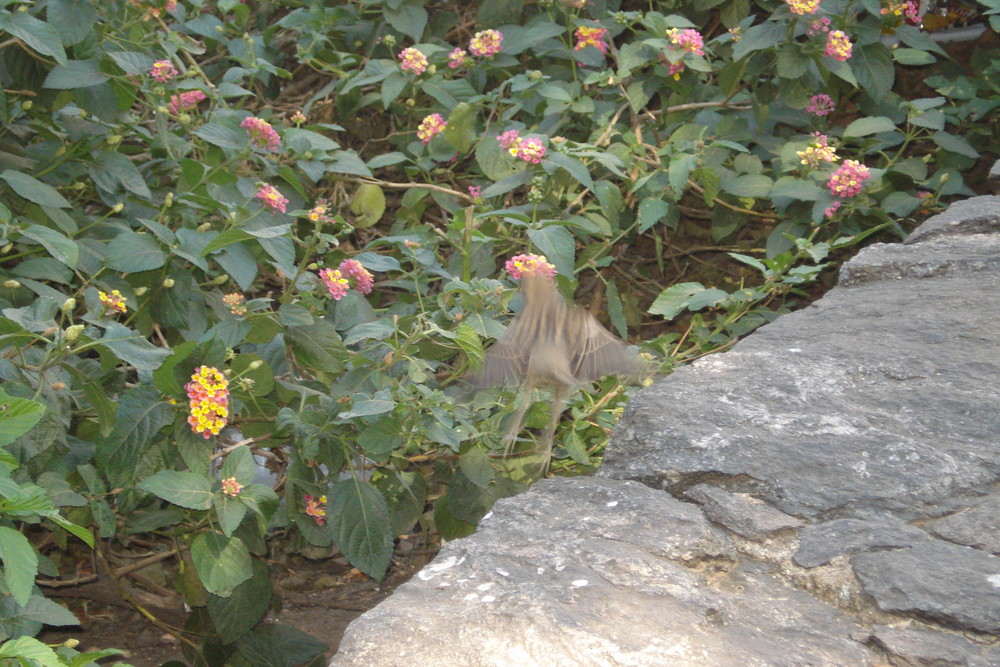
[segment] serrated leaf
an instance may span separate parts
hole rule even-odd
[[[257,667],[288,666],[312,664],[314,660],[328,650],[327,644],[301,630],[275,623],[264,623],[241,637],[235,644],[236,651],[245,664]]]
[[[106,53],[126,74],[133,75],[144,75],[148,73],[151,68],[154,61],[147,55],[140,52],[124,51],[110,51]]]
[[[252,576],[234,588],[230,596],[222,597],[209,593],[206,600],[208,612],[223,644],[229,644],[237,640],[257,625],[268,611],[273,593],[270,574],[266,565],[255,558],[251,562]]]
[[[246,133],[239,132],[234,129],[215,123],[208,123],[201,126],[194,131],[194,135],[213,145],[226,149],[237,150],[244,148],[248,144],[249,139]]]
[[[126,155],[113,151],[102,151],[90,167],[89,172],[99,186],[111,193],[117,193],[123,189],[143,199],[148,199],[152,196],[145,179],[135,164]]]
[[[100,70],[98,59],[88,59],[86,60],[71,60],[55,66],[46,77],[43,87],[50,89],[72,89],[88,87],[101,84],[110,78]]]
[[[334,484],[327,504],[329,520],[335,543],[351,564],[375,579],[382,579],[390,562],[393,549],[393,539],[387,504],[383,496],[373,486],[354,478]]]
[[[466,102],[461,102],[449,114],[443,134],[446,141],[461,154],[467,153],[474,142],[476,137],[474,130],[476,115],[475,116],[476,107]]]
[[[103,336],[95,341],[111,350],[121,360],[134,366],[139,370],[146,371],[152,371],[158,368],[165,358],[171,355],[170,350],[155,346],[138,333],[118,323],[109,323]]]
[[[0,658],[8,658],[16,660],[21,664],[40,665],[44,667],[64,667],[64,663],[54,651],[49,646],[30,636],[22,636],[9,640],[0,645]]]
[[[705,289],[701,283],[689,282],[674,285],[661,292],[647,312],[651,314],[660,315],[669,320],[675,317],[687,308],[692,297]]]
[[[555,165],[565,170],[583,186],[591,190],[594,184],[590,174],[586,166],[577,158],[562,153],[552,152],[547,155],[544,162],[550,165]]]
[[[396,30],[404,35],[408,36],[415,42],[419,42],[428,21],[428,12],[423,6],[423,2],[411,2],[400,3],[397,7],[392,8],[392,3],[388,3],[386,8],[383,12],[386,21]]]
[[[970,144],[963,138],[944,131],[940,131],[933,134],[931,138],[939,147],[945,150],[975,159],[979,157],[980,153]]]
[[[671,204],[659,198],[646,198],[641,201],[639,205],[637,217],[638,225],[638,232],[643,233],[660,221],[670,212]]]
[[[72,269],[76,268],[79,257],[79,246],[60,232],[37,224],[33,224],[21,231],[23,235],[41,244],[51,255],[55,259]]]
[[[874,116],[872,117],[864,117],[851,122],[844,131],[845,138],[850,137],[861,137],[883,132],[895,131],[897,128],[895,123],[889,118],[882,116]]]
[[[208,592],[223,598],[230,596],[236,587],[251,577],[253,573],[252,559],[244,542],[235,536],[228,537],[215,533],[202,533],[193,540],[191,546],[191,556],[200,579]]]
[[[32,429],[39,421],[45,411],[45,405],[32,400],[7,395],[3,388],[0,388],[0,447],[4,447]]]
[[[212,505],[213,497],[211,490],[211,482],[204,476],[196,473],[164,470],[142,481],[138,487],[178,506],[190,509],[201,510],[209,509]]]
[[[67,59],[64,47],[58,33],[52,26],[24,12],[15,12],[0,16],[0,31],[5,30],[16,37],[24,41],[29,47],[42,54],[51,56],[59,63],[65,63]]]
[[[784,41],[786,29],[784,23],[771,21],[749,27],[740,39],[733,47],[733,59],[738,60],[755,51],[765,49],[771,49],[780,44]]]
[[[395,401],[382,399],[367,399],[355,402],[349,410],[341,412],[337,415],[337,419],[342,420],[347,420],[359,417],[373,416],[390,412],[396,407]]]
[[[473,447],[459,457],[459,467],[465,476],[474,484],[483,489],[488,489],[495,476],[494,469],[492,464],[484,451],[479,447]]]
[[[248,508],[242,501],[239,494],[235,497],[231,497],[221,492],[214,495],[214,506],[219,527],[226,536],[231,536],[235,532],[246,515]]]
[[[39,595],[32,595],[22,610],[17,614],[21,618],[46,625],[57,626],[66,626],[79,625],[80,621],[68,609],[53,601]]]
[[[531,229],[526,233],[532,242],[556,268],[559,274],[569,277],[574,277],[575,247],[575,241],[572,235],[563,225],[552,224],[539,229]]]
[[[404,441],[399,421],[391,417],[386,417],[379,420],[365,428],[357,437],[357,441],[366,455],[376,460],[384,460],[390,452],[402,445]]]
[[[38,570],[38,560],[36,554],[27,538],[19,532],[11,528],[0,526],[0,559],[3,563],[2,576],[5,587],[18,604],[23,605],[27,604]]]
[[[167,256],[155,239],[147,234],[138,234],[131,231],[127,231],[120,234],[110,241],[107,247],[105,262],[110,269],[128,274],[152,270],[162,267],[166,262]]]
[[[7,169],[0,173],[0,179],[4,180],[18,195],[39,205],[54,208],[70,208],[71,204],[53,187],[23,172]]]
[[[723,189],[730,194],[739,197],[761,198],[766,197],[771,193],[771,189],[773,184],[770,178],[764,175],[750,174],[743,174],[723,184]]]
[[[118,400],[114,429],[109,436],[99,441],[96,455],[99,467],[114,485],[120,485],[133,473],[142,457],[153,443],[154,439],[162,428],[174,421],[173,408],[161,400],[158,392],[150,386],[139,386],[125,391]]]
[[[298,362],[305,367],[328,372],[337,373],[343,370],[344,366],[339,357],[346,353],[346,349],[332,324],[325,320],[318,320],[315,324],[302,327],[289,327],[285,333],[285,340],[291,346],[292,352]]]
[[[469,324],[462,322],[456,330],[457,335],[454,341],[458,344],[469,359],[473,367],[477,367],[482,361],[484,354],[483,346],[479,336]]]

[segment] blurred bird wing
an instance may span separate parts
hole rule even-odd
[[[475,376],[475,384],[481,387],[519,384],[526,376],[532,349],[528,327],[522,317],[515,317],[503,335],[486,351],[484,363]]]
[[[636,356],[627,343],[609,332],[586,309],[575,307],[568,315],[572,320],[566,328],[569,333],[570,355],[570,370],[579,381],[592,381],[610,374],[626,374],[635,372],[639,369]]]

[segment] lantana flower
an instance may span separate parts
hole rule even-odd
[[[828,137],[824,134],[815,131],[812,139],[807,147],[803,150],[796,153],[801,163],[815,169],[823,163],[835,162],[838,158],[835,149],[828,144]]]
[[[833,195],[843,198],[847,198],[855,196],[861,192],[863,184],[872,177],[868,167],[855,160],[846,160],[830,177],[827,183],[827,187]]]
[[[325,524],[326,508],[327,499],[325,495],[316,498],[305,493],[303,497],[305,504],[305,513],[314,519],[317,525],[321,526]]]
[[[207,98],[207,96],[202,90],[192,90],[175,95],[171,95],[168,107],[175,116],[183,111],[188,111],[196,108],[198,103]]]
[[[467,61],[468,52],[459,47],[455,47],[448,55],[448,65],[452,70],[466,65]]]
[[[809,103],[806,108],[806,112],[822,117],[832,112],[835,108],[835,104],[830,96],[821,93],[812,96]]]
[[[500,147],[510,155],[530,163],[537,164],[545,157],[547,150],[540,138],[522,138],[517,130],[507,130],[497,137]]]
[[[229,397],[228,380],[216,367],[200,366],[191,377],[191,381],[184,386],[189,400],[190,415],[187,420],[194,432],[201,435],[206,439],[218,434],[226,425],[229,413],[228,408]]]
[[[240,126],[247,131],[254,146],[264,150],[277,150],[281,148],[281,139],[279,135],[267,121],[256,117],[248,117],[241,122]]]
[[[232,293],[223,296],[222,300],[225,305],[230,308],[231,313],[235,315],[245,315],[247,312],[246,299],[244,295],[240,293]]]
[[[813,14],[817,12],[821,4],[820,0],[786,0],[787,5],[792,13],[798,15],[802,15]]]
[[[264,205],[273,211],[277,212],[286,213],[288,201],[273,185],[265,184],[259,187],[256,193],[257,199]]]
[[[409,47],[399,52],[400,68],[415,75],[420,75],[427,69],[428,61],[425,55],[419,50],[414,47]]]
[[[853,46],[847,34],[840,30],[833,30],[828,33],[826,46],[823,55],[831,57],[839,61],[847,61],[852,55]]]
[[[519,279],[524,275],[536,275],[553,278],[557,272],[554,265],[548,262],[544,255],[528,254],[522,254],[513,257],[505,263],[505,269],[512,278]]]
[[[675,28],[667,30],[666,34],[673,47],[680,49],[699,56],[704,56],[703,42],[703,38],[699,32],[693,29],[686,29],[680,30]]]
[[[595,27],[579,26],[574,33],[576,40],[574,50],[581,50],[588,46],[592,46],[600,50],[602,54],[607,54],[608,46],[605,41],[605,37],[607,33],[607,29],[602,27]]]
[[[178,72],[170,60],[159,60],[154,62],[148,74],[155,80],[162,83],[171,80],[177,76]]]
[[[443,131],[446,126],[446,122],[440,113],[434,113],[425,117],[418,126],[417,131],[417,135],[423,144],[428,144],[435,136]]]
[[[831,23],[830,19],[826,17],[821,17],[812,21],[809,25],[806,32],[809,37],[827,33],[829,31]]]
[[[371,293],[374,285],[374,280],[372,274],[362,266],[359,261],[352,259],[344,259],[336,269],[328,268],[321,269],[318,274],[320,278],[326,286],[331,297],[335,300],[340,300],[351,289],[365,295]]]
[[[222,489],[222,493],[230,497],[236,497],[243,490],[244,486],[237,481],[235,477],[229,477],[222,480],[221,485]]]
[[[469,51],[474,55],[482,57],[490,57],[500,52],[502,48],[503,35],[500,31],[489,29],[474,34],[469,44]]]
[[[99,300],[106,310],[110,313],[125,313],[127,309],[125,299],[121,294],[119,290],[112,290],[110,294],[100,291],[98,293]]]

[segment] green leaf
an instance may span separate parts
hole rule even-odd
[[[200,256],[204,257],[209,255],[214,251],[232,244],[241,242],[253,239],[254,237],[246,231],[241,229],[230,229],[220,233],[201,250]]]
[[[50,89],[71,89],[88,87],[101,84],[110,78],[100,70],[98,59],[88,59],[86,60],[71,60],[55,66],[46,77],[43,87]]]
[[[821,190],[817,184],[813,182],[789,176],[784,176],[774,183],[770,193],[771,199],[784,198],[807,201],[814,201],[821,195]]]
[[[502,27],[501,31],[504,36],[502,47],[502,53],[509,55],[517,55],[530,48],[539,44],[547,39],[565,34],[566,28],[560,24],[547,20],[543,15],[535,17],[527,26],[506,25]]]
[[[386,201],[385,196],[380,186],[369,183],[364,183],[359,185],[350,204],[350,210],[357,216],[354,221],[354,226],[360,228],[370,227],[380,220],[386,209]]]
[[[111,193],[117,193],[123,188],[141,198],[148,199],[152,196],[145,179],[135,164],[126,155],[113,151],[102,151],[94,163],[90,166],[89,172],[99,187]]]
[[[370,485],[355,478],[335,483],[327,503],[329,521],[334,539],[338,547],[351,564],[375,579],[382,579],[390,562],[393,550],[393,540],[387,505],[383,495]]]
[[[37,224],[33,224],[21,231],[24,236],[36,241],[46,248],[52,257],[72,269],[76,267],[79,256],[79,246],[60,232]]]
[[[335,173],[356,175],[369,177],[372,176],[372,172],[361,158],[353,151],[342,150],[337,152],[326,166],[327,173]]]
[[[255,474],[256,466],[253,456],[248,447],[243,446],[233,450],[227,454],[225,458],[219,473],[219,478],[224,479],[235,477],[238,482],[243,485],[248,485],[253,481]]]
[[[802,54],[801,49],[797,43],[788,43],[778,53],[776,70],[779,77],[786,79],[797,79],[803,75],[809,67],[812,60]]]
[[[740,197],[762,198],[769,196],[773,184],[770,178],[764,175],[748,174],[743,174],[723,184],[723,189],[730,194]]]
[[[638,222],[638,231],[640,234],[646,231],[665,217],[670,212],[671,204],[659,198],[646,198],[641,201],[639,205],[637,218]]]
[[[236,652],[243,660],[244,664],[256,667],[295,667],[299,665],[314,664],[314,660],[325,653],[329,648],[327,644],[306,633],[294,628],[275,623],[264,623],[242,636],[235,644]]]
[[[387,7],[383,11],[384,18],[394,29],[411,38],[415,42],[419,42],[428,21],[428,12],[423,6],[423,1],[412,1],[401,4],[394,9],[391,8],[393,3],[387,3]]]
[[[146,371],[152,371],[158,368],[166,357],[170,356],[170,350],[155,346],[138,333],[118,323],[109,323],[103,336],[95,341],[111,350],[121,360],[134,366],[139,370]]]
[[[270,606],[273,592],[269,572],[267,566],[255,558],[251,563],[252,575],[247,580],[233,588],[232,594],[226,598],[209,593],[206,600],[208,612],[223,644],[232,643],[248,632],[262,620]]]
[[[570,278],[574,277],[575,247],[575,241],[572,235],[563,225],[554,224],[538,229],[531,229],[526,233],[532,242],[556,268],[558,273]]]
[[[114,429],[108,437],[98,441],[96,456],[99,467],[113,485],[121,485],[132,476],[140,460],[153,443],[160,430],[174,421],[174,412],[171,406],[161,400],[159,394],[153,387],[137,386],[124,392],[118,400]]]
[[[402,535],[411,531],[424,514],[427,498],[427,484],[423,476],[418,472],[392,472],[394,473],[373,478],[373,485],[378,488],[385,498],[390,509],[390,516],[393,523],[392,531],[393,535]]]
[[[607,310],[607,314],[612,324],[621,338],[626,339],[628,334],[627,329],[627,322],[624,312],[624,306],[615,280],[609,280],[606,287]]]
[[[898,48],[892,51],[893,59],[901,65],[914,66],[921,66],[935,63],[938,60],[931,54],[922,50],[907,48]]]
[[[583,186],[591,190],[594,184],[590,174],[584,163],[574,157],[558,152],[550,152],[545,159],[543,164],[548,165],[554,165],[560,167],[565,170]]]
[[[0,15],[0,31],[6,31],[18,38],[34,50],[42,54],[51,56],[59,63],[65,63],[67,59],[62,41],[54,28],[48,24],[24,12],[13,12],[5,15]]]
[[[738,60],[755,51],[766,49],[771,49],[783,43],[785,36],[785,23],[770,21],[752,26],[745,31],[739,42],[734,45],[732,56],[734,60]]]
[[[124,51],[110,51],[106,54],[127,74],[137,76],[147,74],[151,68],[154,60],[147,55],[140,52]]]
[[[473,367],[477,367],[482,361],[484,355],[484,351],[481,339],[475,330],[468,323],[464,322],[457,327],[455,341],[458,344],[469,359]]]
[[[198,137],[211,144],[224,149],[239,150],[247,146],[249,141],[247,134],[225,126],[215,123],[208,123],[196,129],[193,134]]]
[[[879,42],[854,47],[850,64],[856,76],[858,84],[864,91],[877,100],[883,99],[890,91],[894,82],[895,70],[888,47]]]
[[[190,509],[201,510],[207,510],[212,506],[213,496],[211,489],[211,483],[205,476],[191,472],[182,472],[170,470],[163,470],[142,481],[138,487],[178,506]]]
[[[7,169],[0,173],[0,179],[4,180],[18,195],[39,205],[54,208],[70,208],[71,204],[53,187],[23,172]]]
[[[494,196],[486,193],[493,187],[517,171],[517,167],[506,152],[501,149],[495,134],[490,134],[482,138],[477,145],[475,152],[476,161],[485,176],[494,182],[494,186],[486,189],[483,194],[484,197]]]
[[[290,345],[294,356],[298,363],[308,368],[334,373],[338,373],[344,370],[344,365],[340,358],[346,355],[347,351],[333,325],[325,320],[318,320],[315,324],[302,327],[289,327],[285,334],[285,340]]]
[[[483,449],[479,447],[474,446],[459,457],[459,467],[467,478],[474,484],[483,489],[488,489],[495,476],[493,466]]]
[[[882,116],[873,116],[860,118],[850,123],[844,131],[844,137],[861,137],[883,132],[891,132],[897,130],[896,124],[889,118]]]
[[[501,25],[518,23],[523,10],[524,0],[483,0],[479,4],[476,19],[476,24],[486,27],[496,27]]]
[[[208,592],[223,598],[230,596],[236,587],[251,577],[253,573],[252,559],[244,542],[237,537],[228,537],[215,533],[202,533],[193,540],[191,546],[191,556],[202,583]]]
[[[378,461],[385,460],[390,452],[401,446],[404,441],[399,421],[391,417],[386,417],[379,420],[365,428],[357,437],[357,442],[366,455]]]
[[[38,559],[36,554],[27,538],[19,532],[11,528],[0,526],[0,558],[3,562],[2,579],[6,589],[19,605],[26,605],[30,596],[38,570]]]
[[[347,420],[359,417],[373,416],[390,412],[395,408],[396,404],[394,401],[381,399],[367,399],[354,402],[350,410],[340,412],[337,416],[337,420]]]
[[[246,514],[248,510],[247,506],[241,500],[242,491],[235,498],[221,492],[215,494],[213,500],[219,527],[226,536],[231,536],[236,531]]]
[[[108,243],[106,254],[106,265],[113,270],[129,274],[161,268],[166,262],[168,256],[162,251],[158,242],[148,234],[140,234],[130,231],[126,231],[117,236]]]
[[[18,615],[22,619],[53,626],[66,626],[79,625],[80,621],[67,609],[59,604],[40,595],[34,594],[29,599],[27,603]]]
[[[476,117],[476,107],[466,102],[461,102],[449,114],[443,135],[447,142],[461,154],[467,153],[475,141],[476,137],[474,129]]]
[[[656,299],[647,312],[656,315],[660,315],[669,320],[675,317],[687,308],[693,296],[705,290],[704,286],[700,283],[694,282],[676,284],[663,291]]]
[[[979,158],[980,154],[976,149],[963,138],[944,131],[940,131],[933,134],[931,138],[939,147],[945,150],[975,159]]]
[[[39,421],[45,411],[45,405],[32,400],[10,396],[0,386],[0,447],[4,447],[32,429]]]
[[[7,658],[16,659],[20,664],[37,665],[44,667],[62,667],[66,665],[49,646],[30,636],[23,636],[0,643],[0,658]]]

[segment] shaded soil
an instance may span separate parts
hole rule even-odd
[[[335,653],[346,628],[351,621],[383,600],[398,586],[406,581],[433,557],[433,553],[412,554],[401,558],[397,552],[390,570],[380,583],[352,569],[339,558],[313,560],[297,557],[280,566],[274,566],[272,575],[276,591],[274,607],[278,609],[269,613],[266,619],[296,628],[328,644],[327,660]],[[67,606],[81,621],[81,626],[44,631],[37,639],[49,644],[56,644],[71,639],[80,640],[77,650],[117,648],[126,652],[121,658],[102,661],[103,665],[132,665],[136,667],[158,667],[173,660],[187,666],[180,641],[166,631],[155,626],[118,596],[110,585],[100,581],[69,591],[45,591],[49,597]],[[174,627],[183,626],[185,616],[178,598],[156,606],[156,618]]]

